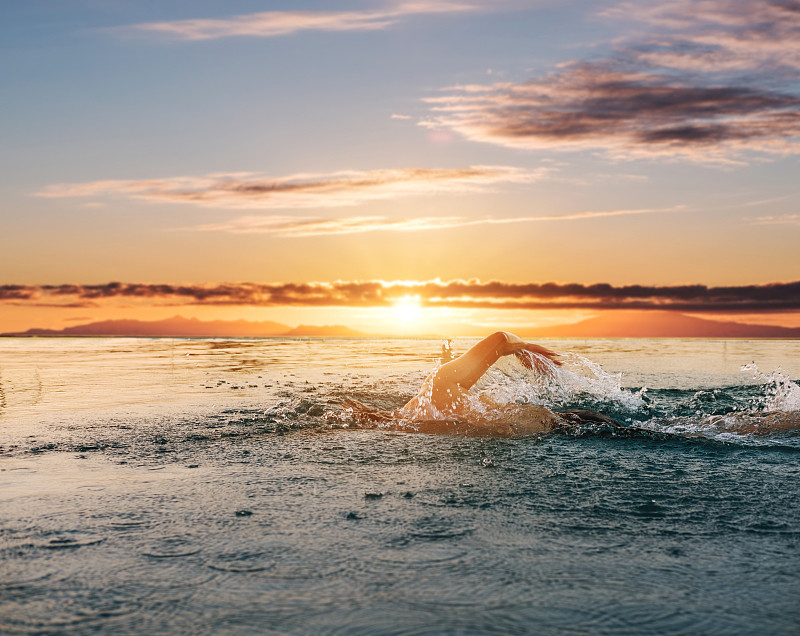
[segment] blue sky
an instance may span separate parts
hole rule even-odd
[[[0,264],[6,285],[137,283],[293,283],[380,280],[467,280],[564,284],[754,286],[798,280],[800,115],[800,11],[794,3],[772,1],[674,0],[656,3],[495,1],[359,2],[99,2],[11,2],[0,25],[1,137],[0,172]]]

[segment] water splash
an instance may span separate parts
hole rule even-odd
[[[774,411],[800,411],[800,386],[784,375],[780,367],[771,373],[762,373],[756,363],[741,365],[740,371],[745,372],[751,372],[756,380],[763,385],[763,395],[756,398],[754,406],[759,410]]]
[[[726,443],[743,444],[748,446],[769,444],[777,435],[782,439],[797,435],[800,430],[800,386],[785,375],[780,368],[770,373],[761,372],[755,362],[740,366],[741,372],[750,372],[761,387],[757,392],[750,391],[747,399],[735,401],[731,409],[724,412],[708,412],[716,409],[715,404],[720,397],[724,403],[731,403],[731,394],[718,388],[708,391],[699,391],[695,393],[688,406],[696,411],[692,414],[652,417],[640,425],[644,428],[656,432],[688,438],[704,438]]]
[[[596,362],[575,353],[566,353],[561,356],[563,364],[560,368],[548,361],[549,367],[546,373],[538,373],[525,369],[512,359],[501,359],[476,386],[479,390],[487,393],[497,402],[507,404],[534,404],[545,405],[551,408],[562,408],[578,404],[600,406],[630,413],[635,413],[645,409],[646,387],[636,391],[623,387],[622,374],[609,374]]]

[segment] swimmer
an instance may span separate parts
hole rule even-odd
[[[498,403],[486,395],[475,395],[468,392],[494,363],[504,356],[514,355],[526,368],[546,376],[553,376],[556,368],[561,365],[557,353],[537,344],[525,342],[516,335],[506,332],[496,332],[482,340],[462,355],[443,364],[424,381],[417,395],[399,409],[390,413],[372,409],[353,400],[347,400],[346,405],[352,408],[357,420],[383,424],[395,422],[413,422],[416,431],[434,433],[453,433],[504,436],[530,435],[553,431],[563,431],[588,422],[620,427],[611,418],[589,411],[573,411],[557,414],[542,406]]]
[[[561,366],[559,354],[540,345],[529,343],[509,332],[496,332],[482,340],[461,356],[453,359],[450,341],[442,348],[450,360],[440,359],[444,363],[426,378],[417,394],[402,407],[392,411],[379,410],[348,398],[342,401],[358,425],[437,434],[513,437],[537,435],[547,433],[586,434],[619,437],[635,437],[641,435],[651,438],[669,439],[680,434],[655,430],[634,424],[624,426],[607,416],[590,410],[578,409],[554,412],[543,406],[498,402],[486,393],[477,393],[469,391],[496,361],[505,356],[513,355],[528,369],[548,378],[555,378],[557,367]],[[767,411],[763,412],[738,412],[705,417],[704,425],[719,432],[759,436],[800,431],[800,411]],[[673,423],[680,423],[681,418],[673,418]]]
[[[426,415],[462,418],[468,417],[472,414],[468,392],[495,362],[503,356],[514,355],[526,368],[547,374],[553,371],[549,364],[560,366],[557,353],[538,345],[525,342],[516,335],[506,332],[496,332],[482,340],[461,356],[442,365],[424,381],[417,396],[407,403],[402,410],[409,412],[419,412],[421,408],[426,411]]]

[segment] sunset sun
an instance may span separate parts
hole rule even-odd
[[[392,314],[393,321],[396,328],[406,329],[418,326],[422,319],[423,311],[420,296],[416,295],[405,295],[393,301]]]

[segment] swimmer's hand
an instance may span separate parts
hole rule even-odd
[[[527,369],[532,370],[545,375],[552,376],[556,366],[561,366],[562,362],[556,359],[560,354],[539,345],[531,343],[525,343],[524,348],[514,354]]]

